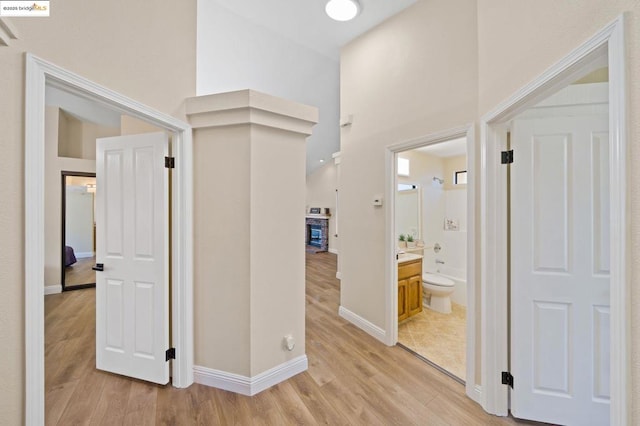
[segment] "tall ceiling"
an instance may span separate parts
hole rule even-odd
[[[332,58],[339,59],[339,51],[340,47],[392,16],[418,1],[416,0],[359,0],[361,7],[361,12],[354,20],[347,22],[337,22],[328,17],[324,10],[327,0],[214,0],[220,5],[254,23],[265,27],[300,44]]]
[[[254,25],[266,30],[318,54],[337,64],[340,58],[340,48],[397,13],[414,4],[418,0],[359,0],[361,11],[352,21],[344,22],[334,21],[326,15],[325,8],[328,0],[200,0],[200,2],[211,2]],[[338,94],[340,83],[337,73],[331,90],[327,87],[331,85],[326,75],[321,86],[310,82],[307,90],[319,90],[323,93],[301,93],[300,97],[314,99],[319,102],[316,106],[320,107],[320,121],[314,129],[313,135],[308,138],[306,168],[308,175],[329,161],[333,153],[340,150],[338,119],[340,107],[338,97],[336,105],[321,103],[328,95],[324,91],[329,90]],[[309,102],[293,97],[292,99],[305,102]]]
[[[327,60],[339,61],[341,47],[385,20],[415,3],[418,0],[359,0],[361,12],[354,20],[347,22],[337,22],[328,17],[324,10],[327,0],[200,0],[214,2],[255,25],[263,27],[275,33],[328,58]],[[82,120],[109,126],[119,126],[120,114],[103,106],[48,87],[47,92],[47,104],[59,106]],[[339,138],[317,138],[310,138],[307,147],[307,173],[311,173],[322,165],[319,160],[330,161],[332,154],[340,149]],[[317,126],[338,126],[339,123],[325,120]],[[335,81],[335,89],[339,91],[339,81]],[[335,111],[339,111],[339,105],[335,105]],[[316,126],[316,133],[327,134],[319,131]]]

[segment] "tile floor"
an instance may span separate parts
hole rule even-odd
[[[452,303],[452,314],[444,314],[435,312],[425,307],[422,312],[398,324],[398,341],[405,346],[446,370],[460,379],[465,380],[466,352],[466,307]]]

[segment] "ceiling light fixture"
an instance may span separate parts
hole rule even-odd
[[[337,21],[348,21],[353,19],[357,16],[361,9],[359,2],[356,0],[329,0],[326,5],[325,10],[328,16]]]

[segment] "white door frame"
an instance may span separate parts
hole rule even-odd
[[[386,178],[386,208],[385,253],[387,261],[385,265],[386,288],[385,301],[385,344],[392,346],[398,342],[397,297],[397,269],[396,256],[397,244],[395,232],[395,195],[397,187],[397,169],[396,154],[401,152],[458,138],[467,137],[467,164],[468,178],[470,183],[467,187],[467,276],[466,351],[466,394],[476,402],[480,402],[480,387],[475,383],[476,371],[475,364],[476,354],[476,300],[475,281],[476,259],[476,198],[476,154],[474,124],[467,125],[424,136],[420,138],[387,146],[385,150]]]
[[[45,157],[44,152],[45,86],[51,85],[65,91],[102,104],[110,108],[174,133],[172,150],[176,165],[172,177],[172,294],[172,336],[177,355],[172,368],[173,386],[183,388],[193,384],[193,325],[192,208],[193,204],[192,181],[192,131],[188,124],[153,109],[27,53],[26,58],[25,131],[25,352],[26,385],[25,394],[25,422],[29,425],[40,425],[44,424],[44,245],[44,177]]]
[[[628,227],[627,181],[626,102],[624,15],[621,15],[590,39],[481,119],[481,271],[481,343],[482,406],[487,412],[499,415],[508,415],[508,387],[501,384],[500,373],[508,370],[508,326],[507,273],[508,269],[507,236],[507,191],[506,168],[500,164],[500,151],[506,149],[505,125],[510,119],[570,83],[586,68],[605,58],[604,62],[609,68],[610,185],[610,215],[611,273],[610,277],[611,327],[610,351],[611,359],[611,408],[610,421],[612,425],[627,424],[630,418],[629,341],[629,325],[628,240],[625,234]]]

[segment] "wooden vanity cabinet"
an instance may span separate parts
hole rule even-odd
[[[398,322],[406,319],[422,311],[422,298],[423,293],[422,282],[422,259],[418,259],[398,264]]]

